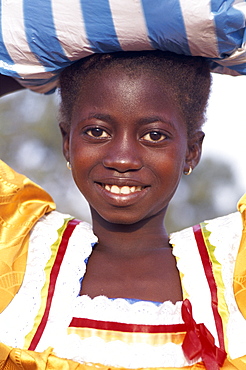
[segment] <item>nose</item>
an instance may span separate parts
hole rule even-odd
[[[121,173],[131,171],[135,171],[141,169],[143,165],[141,156],[140,151],[137,144],[127,139],[124,139],[114,143],[109,147],[105,156],[103,160],[103,165],[108,168],[115,170]]]

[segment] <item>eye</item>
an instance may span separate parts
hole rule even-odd
[[[166,139],[167,137],[168,136],[159,131],[152,131],[150,132],[149,132],[143,136],[142,137],[141,139],[145,141],[152,142],[160,142]]]
[[[87,129],[85,133],[89,136],[95,138],[107,138],[111,136],[103,129],[98,127],[96,127],[94,128]]]

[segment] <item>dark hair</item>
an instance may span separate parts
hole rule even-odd
[[[60,80],[61,108],[60,107],[61,119],[68,126],[70,125],[73,109],[80,91],[83,86],[83,79],[87,78],[92,75],[99,74],[105,69],[120,68],[133,77],[142,72],[153,72],[160,76],[167,83],[171,93],[179,108],[187,126],[187,132],[190,137],[201,127],[205,120],[205,112],[210,91],[211,77],[208,64],[204,58],[179,55],[174,53],[155,50],[156,51],[126,52],[120,52],[105,54],[94,54],[78,61],[68,67],[61,73]]]

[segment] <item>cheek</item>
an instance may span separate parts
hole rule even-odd
[[[164,150],[159,152],[158,155],[150,155],[148,156],[150,165],[153,164],[156,169],[156,171],[160,173],[161,176],[165,177],[169,176],[170,178],[174,177],[175,179],[178,175],[178,177],[182,175],[185,162],[186,158],[186,146],[181,146],[173,148],[170,150]]]
[[[182,174],[184,166],[186,159],[187,146],[187,142],[181,141],[176,147],[172,154],[172,164],[174,168],[177,171],[181,171],[181,175]]]
[[[91,186],[90,182],[94,172],[98,167],[101,160],[101,155],[100,151],[99,151],[94,148],[89,148],[85,145],[75,145],[71,153],[71,161],[70,161],[72,169],[72,174],[75,182],[77,186],[83,194],[87,190],[88,186]]]
[[[88,145],[85,145],[79,133],[75,130],[70,137],[70,156],[71,164],[75,167],[79,166],[83,168],[89,161],[93,154],[93,150],[88,150]]]

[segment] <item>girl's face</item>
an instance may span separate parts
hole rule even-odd
[[[194,138],[192,144],[187,138],[187,129],[178,107],[170,93],[167,85],[156,75],[149,72],[135,76],[126,75],[123,70],[115,69],[103,70],[98,76],[89,76],[84,83],[73,111],[70,131],[64,134],[64,154],[71,164],[74,179],[79,189],[98,216],[111,223],[124,224],[132,224],[160,214],[164,215],[169,202],[173,196],[184,170],[188,170],[190,165],[194,167],[199,161],[201,145]]]

